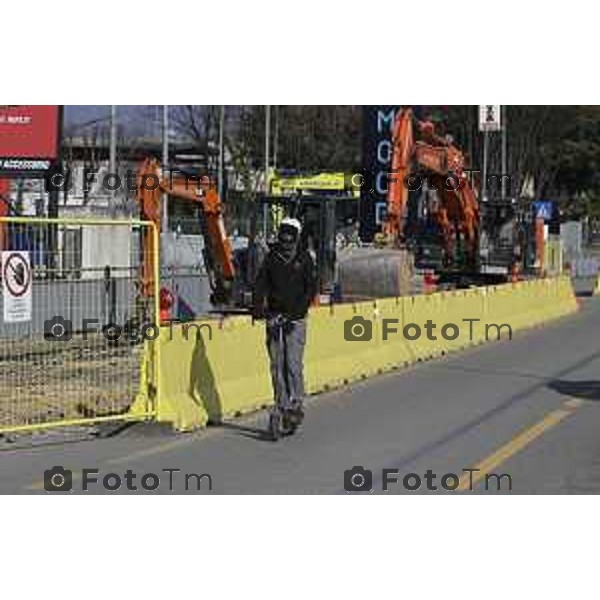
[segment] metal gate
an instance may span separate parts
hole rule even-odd
[[[59,219],[4,217],[0,219],[1,262],[0,266],[0,432],[27,431],[59,426],[91,424],[99,422],[150,418],[156,414],[156,403],[152,391],[158,388],[155,371],[159,319],[158,232],[152,222],[84,219]]]

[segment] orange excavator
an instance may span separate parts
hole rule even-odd
[[[158,161],[154,159],[146,159],[139,167],[137,181],[137,197],[141,210],[142,218],[155,223],[159,232],[161,224],[161,197],[163,193],[171,197],[195,203],[199,206],[202,212],[201,222],[204,241],[204,260],[211,286],[211,302],[215,305],[226,305],[231,302],[235,271],[232,248],[224,226],[223,213],[223,205],[213,182],[207,177],[193,177],[171,171],[169,178],[164,177]],[[143,235],[142,292],[145,297],[151,297],[154,293],[154,269],[156,256],[155,241],[152,230],[146,229]]]
[[[397,113],[393,127],[391,171],[389,176],[387,216],[383,226],[383,233],[387,242],[397,246],[405,244],[404,225],[410,190],[415,181],[423,181],[419,174],[425,173],[428,189],[436,190],[439,201],[432,208],[432,214],[441,233],[445,266],[451,266],[455,255],[456,244],[460,240],[464,246],[466,261],[470,267],[475,268],[477,263],[480,215],[477,198],[465,168],[465,157],[448,136],[442,137],[436,133],[432,122],[416,120],[410,108],[402,108]]]

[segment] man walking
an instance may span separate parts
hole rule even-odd
[[[295,218],[284,218],[281,223],[276,243],[266,256],[256,280],[254,294],[254,318],[266,318],[266,341],[270,362],[271,377],[275,400],[275,417],[281,417],[284,429],[288,428],[293,431],[302,421],[304,392],[303,359],[306,336],[306,318],[309,307],[317,292],[317,281],[315,265],[308,251],[301,243],[301,223]]]

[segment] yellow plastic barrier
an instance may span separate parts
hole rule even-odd
[[[575,311],[577,306],[570,280],[565,277],[411,297],[390,298],[350,305],[314,308],[309,315],[305,375],[307,392],[315,393],[418,361],[497,339],[499,327],[505,324],[514,332],[550,321]],[[159,360],[158,420],[172,423],[177,429],[188,430],[235,415],[255,410],[270,404],[272,395],[263,324],[253,323],[249,317],[234,317],[220,321],[207,321],[161,328]],[[405,334],[416,336],[419,327],[421,336],[414,340],[406,339]],[[427,332],[427,321],[435,323],[435,330]],[[505,339],[509,330],[505,327],[499,329]],[[402,331],[407,324],[414,324],[408,331]]]
[[[203,426],[210,422],[219,423],[222,418],[258,409],[269,403],[271,395],[263,328],[245,316],[222,320],[199,321],[162,327],[159,340],[160,348],[160,375],[161,387],[158,391],[158,420],[173,423],[178,430],[188,430]]]
[[[376,374],[381,367],[380,350],[380,324],[377,318],[375,302],[350,305],[339,305],[332,307],[320,307],[312,311],[308,323],[308,333],[306,353],[306,371],[305,375],[308,393],[312,393]],[[353,338],[370,338],[370,341],[346,341],[347,335]]]
[[[544,247],[544,268],[546,273],[551,276],[560,275],[563,271],[563,243],[559,236],[551,235],[546,241]]]

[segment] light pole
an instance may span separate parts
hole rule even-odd
[[[507,111],[507,106],[502,106],[501,109],[502,113],[501,120],[501,161],[502,165],[501,182],[501,190],[503,203],[506,199],[507,191],[506,187],[507,165],[507,121],[506,117]]]
[[[274,130],[274,148],[273,165],[274,169],[277,169],[278,155],[279,131],[279,108],[278,104],[275,108],[274,119],[275,119]]]
[[[268,175],[270,163],[270,132],[271,110],[271,106],[266,104],[265,131],[265,182],[264,189],[265,193],[268,193]]]
[[[163,176],[169,164],[169,105],[163,105],[162,112],[162,154]],[[167,233],[169,226],[168,199],[168,194],[163,194],[162,203],[162,231]]]
[[[266,105],[265,116],[265,164],[264,187],[265,196],[268,195],[269,189],[268,177],[270,161],[270,131],[271,109],[271,105]],[[265,241],[267,238],[267,228],[268,210],[267,203],[263,202],[263,234]]]
[[[487,201],[487,181],[488,159],[488,151],[489,133],[487,129],[483,133],[483,158],[481,194],[482,200],[483,202]]]
[[[109,153],[109,173],[112,177],[116,174],[117,164],[117,139],[116,141],[117,133],[117,109],[116,105],[111,105],[110,112],[110,130]],[[110,214],[114,217],[116,213],[115,201],[116,192],[113,188],[111,192],[110,207]]]

